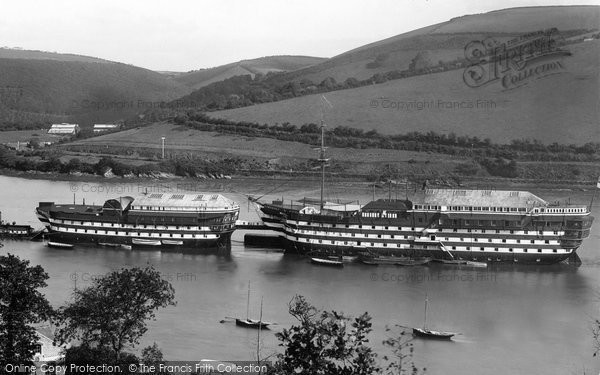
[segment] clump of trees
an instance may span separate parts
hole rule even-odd
[[[32,360],[36,350],[37,335],[32,325],[52,319],[55,315],[55,311],[40,290],[47,286],[48,275],[41,266],[30,266],[29,261],[21,259],[11,254],[0,256],[0,368],[4,369],[5,365],[10,363],[28,366],[33,364]]]
[[[55,345],[65,346],[68,342],[78,344],[67,348],[65,355],[65,364],[69,370],[71,364],[86,365],[116,365],[144,363],[155,364],[163,361],[161,349],[155,344],[144,349],[140,358],[127,350],[139,344],[141,338],[147,331],[147,322],[154,319],[157,309],[175,305],[173,286],[152,267],[123,269],[109,273],[106,277],[96,279],[88,288],[75,290],[72,300],[57,310],[52,307],[40,290],[47,286],[48,275],[41,266],[30,266],[28,261],[10,254],[0,257],[0,367],[8,363],[32,366],[38,339],[33,324],[51,321],[59,326],[55,339]],[[123,373],[127,373],[128,366],[121,366]]]
[[[468,176],[475,176],[481,169],[480,165],[476,163],[472,162],[466,162],[468,163],[463,163],[459,164],[454,168],[454,172],[455,172],[461,175]]]
[[[110,273],[104,277],[96,279],[92,285],[84,289],[74,290],[72,301],[59,309],[57,315],[58,330],[56,336],[57,343],[64,344],[77,340],[84,344],[67,351],[67,356],[72,353],[72,358],[86,357],[89,353],[93,357],[97,355],[111,360],[110,363],[118,363],[123,360],[136,359],[126,352],[124,348],[137,346],[141,338],[147,331],[147,320],[153,320],[158,309],[176,304],[174,298],[174,289],[170,283],[162,278],[160,272],[149,266],[145,268],[125,268]]]
[[[409,65],[409,70],[413,72],[420,72],[432,67],[434,65],[431,60],[430,53],[427,51],[419,51],[415,57],[411,61]]]
[[[371,317],[366,313],[356,318],[351,319],[335,311],[319,311],[311,305],[301,296],[297,296],[289,303],[289,312],[299,323],[276,334],[285,352],[278,356],[274,373],[281,374],[355,374],[359,375],[373,374],[380,370],[375,361],[376,355],[368,345],[368,335],[372,328]]]
[[[516,161],[503,159],[502,158],[490,159],[486,158],[479,162],[488,172],[490,174],[494,176],[513,178],[518,176],[517,164]]]
[[[307,375],[320,374],[337,375],[402,374],[419,374],[427,369],[418,369],[412,360],[413,350],[412,342],[413,338],[404,331],[391,336],[382,343],[391,350],[391,356],[382,357],[387,364],[385,369],[379,366],[377,355],[369,345],[368,335],[372,330],[371,316],[366,312],[356,318],[347,317],[342,313],[334,311],[322,311],[314,307],[302,296],[297,295],[289,303],[289,313],[297,320],[297,324],[276,334],[284,351],[278,355],[269,373],[285,375]]]

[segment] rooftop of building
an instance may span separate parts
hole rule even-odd
[[[63,123],[59,124],[52,124],[51,126],[54,128],[68,128],[77,127],[80,125],[76,124]]]

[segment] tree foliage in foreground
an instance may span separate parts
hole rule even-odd
[[[73,301],[59,309],[59,322],[60,326],[55,340],[60,343],[78,340],[91,348],[102,351],[108,350],[118,363],[125,349],[137,345],[147,330],[146,321],[155,319],[156,310],[175,304],[173,287],[169,282],[161,278],[160,272],[149,266],[143,269],[137,267],[115,271],[102,278],[95,280],[93,284],[87,288],[74,291]]]
[[[369,345],[368,335],[372,330],[371,317],[366,312],[358,317],[351,318],[335,311],[320,311],[313,306],[302,296],[297,295],[289,303],[289,312],[299,323],[275,335],[285,351],[278,355],[273,367],[269,369],[269,373],[281,375],[305,375],[325,374],[330,375],[405,374],[416,375],[427,371],[418,369],[412,360],[413,352],[413,338],[409,331],[402,330],[398,333],[386,327],[386,332],[394,332],[383,343],[391,352],[390,356],[382,356],[387,365],[382,369],[377,362],[377,356]]]
[[[386,347],[390,348],[393,357],[384,356],[384,360],[389,361],[384,374],[393,375],[391,374],[398,375],[407,374],[414,375],[419,374],[419,370],[413,362],[414,346],[413,344],[414,336],[408,331],[404,327],[396,326],[400,332],[391,334],[383,343]],[[386,332],[394,332],[393,328],[386,327]],[[426,373],[426,368],[423,368],[423,373]]]
[[[595,319],[594,324],[593,322],[593,327],[592,331],[594,340],[594,352],[593,356],[596,357],[600,352],[600,319]]]
[[[298,320],[298,324],[275,334],[285,349],[283,354],[280,354],[274,370],[278,374],[369,374],[376,373],[379,369],[375,362],[376,355],[368,345],[367,335],[371,330],[371,317],[366,313],[352,320],[334,311],[319,311],[311,305],[301,296],[295,296],[289,304],[289,313]]]
[[[54,312],[46,297],[38,290],[47,286],[46,282],[48,275],[41,266],[29,266],[29,262],[11,254],[0,256],[0,365],[2,366],[7,363],[16,363],[26,365],[32,364],[38,338],[35,329],[30,325],[51,319]]]

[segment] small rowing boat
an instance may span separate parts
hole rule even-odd
[[[183,241],[179,240],[162,240],[162,244],[164,245],[173,246],[181,246],[185,243]]]
[[[133,245],[144,246],[161,246],[162,244],[160,240],[144,239],[139,239],[135,238],[131,240]]]
[[[330,259],[326,259],[322,258],[312,257],[310,261],[314,264],[326,266],[335,267],[343,267],[343,261]]]
[[[62,243],[58,242],[51,241],[47,242],[47,244],[48,247],[66,249],[71,249],[75,246],[72,244]]]
[[[100,242],[98,243],[100,246],[113,247],[118,247],[121,245],[117,243],[108,243]]]

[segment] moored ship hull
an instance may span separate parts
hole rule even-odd
[[[476,251],[452,251],[452,259],[470,261],[490,263],[531,264],[546,265],[554,264],[568,260],[572,253],[566,250],[560,254],[549,253],[543,254],[532,253],[515,255],[514,253],[481,254]],[[315,245],[304,243],[300,243],[293,240],[284,239],[284,248],[286,253],[309,254],[314,252],[335,254],[340,252],[341,247],[344,251],[344,255],[359,255],[366,249],[360,248],[352,248],[321,244]],[[451,259],[439,250],[433,250],[413,249],[407,248],[397,250],[385,251],[371,250],[372,253],[379,254],[392,254],[398,257],[421,258],[429,258],[436,260]]]
[[[214,234],[213,238],[181,240],[176,243],[168,240],[149,240],[146,242],[137,240],[124,236],[100,236],[75,233],[67,233],[49,230],[47,236],[50,240],[64,243],[84,245],[97,245],[106,246],[107,244],[124,245],[130,245],[136,248],[145,248],[176,249],[211,248],[221,248],[229,245],[232,232],[224,233],[220,234],[218,238]]]
[[[353,210],[328,208],[327,203],[322,210],[311,209],[309,215],[303,204],[299,209],[290,204],[284,204],[280,201],[260,205],[265,225],[279,232],[284,241],[286,252],[308,253],[313,252],[352,255],[369,252],[374,254],[494,263],[551,264],[560,262],[576,256],[576,250],[589,234],[593,220],[587,207],[577,206],[558,207],[549,205],[532,193],[488,190],[448,190],[426,190],[421,202],[390,200],[377,200]]]
[[[180,250],[222,248],[228,246],[239,212],[239,205],[218,194],[207,195],[203,194],[190,195],[178,194],[169,195],[163,194],[153,194],[135,199],[130,197],[109,200],[102,206],[70,205],[57,205],[51,202],[41,202],[36,211],[39,219],[46,225],[49,239],[65,243],[81,244],[120,245],[137,248],[182,249]]]

